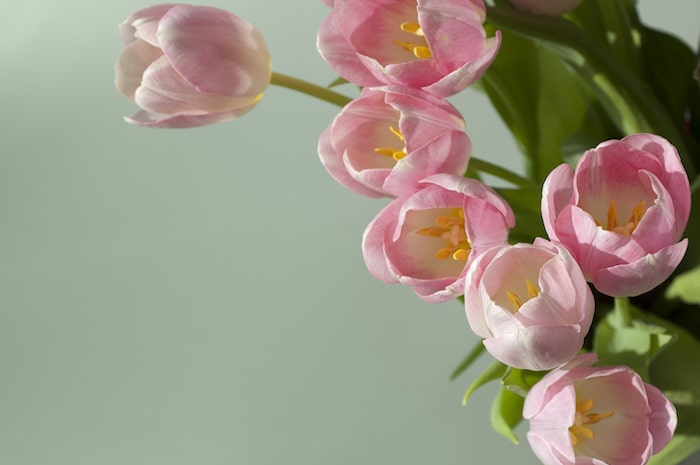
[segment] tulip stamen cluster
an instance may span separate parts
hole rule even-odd
[[[520,297],[516,293],[509,290],[506,290],[507,297],[513,308],[513,313],[517,313],[522,305],[530,299],[534,298],[538,296],[540,292],[539,288],[531,282],[529,278],[526,278],[526,283],[528,299],[523,302]]]
[[[433,56],[428,44],[424,37],[426,36],[418,22],[404,22],[400,24],[400,29],[405,32],[408,32],[423,39],[424,44],[418,44],[411,42],[395,40],[394,43],[399,46],[412,53],[417,59],[429,59]]]
[[[634,231],[639,224],[646,210],[646,202],[644,201],[639,202],[633,209],[629,219],[627,223],[621,226],[618,222],[617,209],[614,199],[610,204],[607,214],[607,226],[605,229],[627,236],[631,236]],[[600,225],[596,220],[596,224]]]
[[[465,228],[465,217],[463,209],[456,209],[449,215],[444,215],[440,216],[435,220],[436,226],[419,229],[416,233],[422,236],[436,238],[440,238],[447,241],[447,244],[436,252],[435,258],[443,260],[451,257],[455,261],[466,261],[471,251],[471,245],[467,236]]]
[[[595,435],[593,430],[588,425],[595,424],[602,420],[610,417],[614,415],[613,410],[602,414],[594,413],[588,413],[593,407],[594,402],[593,399],[589,399],[581,402],[577,402],[575,418],[574,422],[569,429],[569,433],[573,446],[576,446],[579,442],[581,437],[588,439],[593,439]]]
[[[374,152],[386,157],[390,157],[394,160],[398,162],[399,161],[407,156],[407,151],[404,143],[404,147],[400,149],[397,149],[393,147],[378,147],[374,148]],[[390,125],[390,131],[402,142],[404,142],[404,137],[400,131],[400,130]]]

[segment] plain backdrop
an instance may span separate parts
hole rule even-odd
[[[488,414],[496,383],[476,393],[468,406],[461,407],[463,391],[489,357],[454,383],[447,377],[475,342],[458,302],[434,305],[421,302],[408,288],[379,283],[366,272],[359,247],[362,230],[387,201],[361,198],[336,184],[321,167],[316,152],[317,137],[338,111],[336,107],[281,88],[270,88],[255,111],[233,122],[192,130],[152,130],[130,127],[121,118],[137,109],[113,88],[113,64],[122,47],[116,26],[133,11],[150,5],[144,1],[28,0],[2,3],[0,34],[0,465],[22,465],[437,464],[536,465],[520,427],[521,445],[515,446],[492,431]],[[336,78],[314,50],[316,29],[329,10],[317,0],[213,0],[208,4],[231,10],[255,24],[267,38],[276,70],[324,85]],[[464,114],[476,155],[521,170],[522,163],[510,136],[483,96],[470,90],[452,100]],[[696,42],[698,31],[696,0],[641,0],[642,19]]]

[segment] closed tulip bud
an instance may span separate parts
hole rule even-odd
[[[141,126],[179,128],[202,126],[232,119],[249,111],[258,103],[271,78],[270,55],[262,35],[248,22],[224,10],[209,7],[178,4],[162,4],[136,11],[120,25],[120,34],[126,46],[116,62],[115,71],[115,83],[118,90],[137,104],[142,109],[125,120],[130,123]]]

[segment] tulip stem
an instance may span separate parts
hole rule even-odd
[[[344,95],[331,90],[325,87],[319,86],[303,80],[279,73],[273,71],[270,83],[282,87],[288,88],[325,101],[338,106],[342,107],[349,103],[352,99]]]
[[[532,181],[509,170],[500,166],[484,160],[472,157],[469,162],[469,168],[471,169],[497,177],[519,187],[530,187],[534,185]]]
[[[622,326],[630,326],[632,321],[630,301],[629,302],[629,297],[614,297],[614,311],[619,321]]]

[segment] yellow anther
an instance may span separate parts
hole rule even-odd
[[[420,36],[424,36],[424,33],[419,23],[415,22],[405,22],[400,25],[400,28],[402,31],[409,32],[416,35]]]
[[[509,301],[512,306],[514,311],[513,313],[517,313],[523,304],[519,297],[514,293],[506,289],[506,293]]]
[[[531,298],[537,297],[539,295],[539,291],[538,287],[531,282],[528,277],[528,279],[526,279],[526,283],[528,291],[528,297]]]
[[[418,234],[423,236],[436,237],[442,237],[442,235],[446,232],[445,228],[437,227],[431,227],[427,228],[423,228],[415,232]]]
[[[388,147],[376,147],[378,148],[374,148],[374,152],[387,157],[393,157],[396,150],[392,148]]]
[[[448,248],[442,248],[435,254],[435,258],[440,259],[445,259],[451,256],[452,254],[451,250]]]
[[[612,411],[600,414],[598,413],[588,413],[593,407],[594,402],[592,398],[587,400],[576,403],[576,411],[574,423],[569,428],[569,432],[572,443],[575,447],[580,442],[580,438],[593,439],[595,435],[593,430],[588,425],[592,425],[612,416],[615,413]]]
[[[397,151],[393,152],[392,157],[394,160],[398,161],[406,157],[407,155],[407,153],[405,151],[401,150],[402,151]]]
[[[415,57],[425,59],[432,58],[432,54],[428,46],[421,45],[408,42],[400,41],[395,41],[395,43],[406,50],[411,52]]]
[[[468,259],[470,252],[469,250],[462,248],[458,248],[452,255],[453,260],[458,261],[465,261]]]
[[[392,126],[391,125],[390,130],[391,132],[402,141],[404,141],[404,137],[400,131],[400,130]]]
[[[615,202],[611,200],[607,215],[607,229],[612,231],[618,226],[617,221],[617,212]]]

